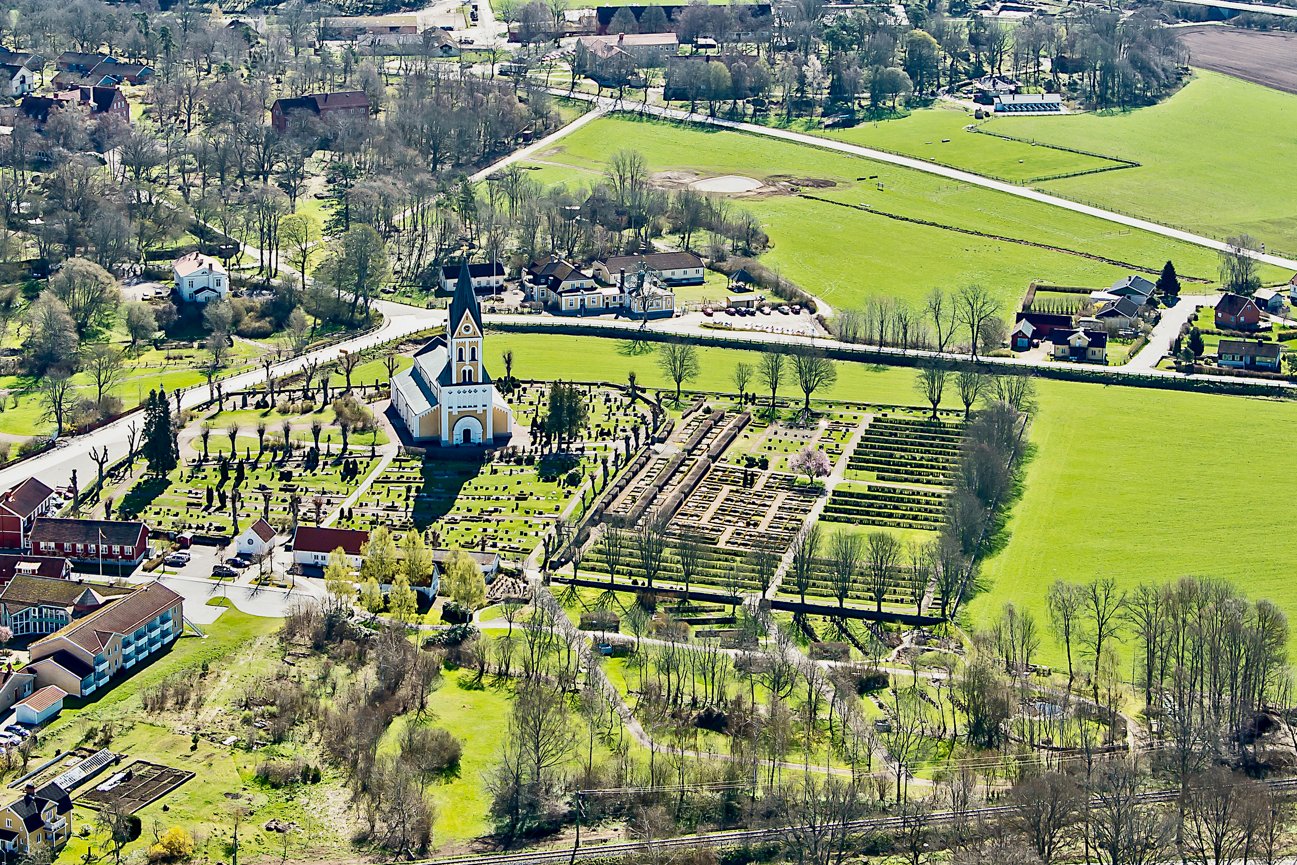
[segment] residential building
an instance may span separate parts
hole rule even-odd
[[[0,63],[0,87],[9,97],[17,97],[33,92],[36,85],[36,76],[34,71],[21,64]]]
[[[299,97],[277,99],[272,107],[271,114],[273,128],[280,134],[284,134],[287,130],[289,120],[292,113],[299,112],[324,120],[331,118],[353,118],[367,121],[370,113],[370,103],[363,91],[347,91],[334,93],[312,94]]]
[[[107,55],[76,52],[67,51],[61,54],[56,58],[55,63],[57,70],[61,72],[71,72],[86,75],[92,70],[108,59]]]
[[[494,385],[484,366],[484,329],[476,294],[469,280],[469,270],[461,269],[457,286],[449,310],[447,334],[434,338],[415,354],[413,366],[391,377],[392,406],[414,442],[437,442],[442,446],[505,444],[513,435],[513,412]]]
[[[708,20],[698,36],[719,39],[731,44],[756,42],[759,34],[768,33],[773,29],[774,21],[771,3],[733,3],[727,7],[730,13],[723,19],[733,27],[727,32],[714,32]],[[626,6],[600,6],[595,8],[593,25],[595,33],[602,35],[617,31],[610,29],[615,15],[624,8],[634,16],[638,24],[649,5],[632,5]],[[661,8],[669,24],[678,24],[677,16],[688,7],[684,5],[662,5]]]
[[[1109,294],[1121,297],[1127,297],[1141,305],[1145,304],[1148,298],[1154,294],[1156,290],[1155,284],[1142,276],[1136,274],[1132,274],[1116,282],[1105,291]]]
[[[1059,360],[1068,360],[1106,364],[1106,355],[1107,333],[1102,331],[1077,328],[1069,333],[1059,331],[1054,333],[1051,338],[1054,348],[1054,359]]]
[[[82,86],[78,89],[81,105],[88,107],[91,119],[102,117],[114,117],[129,125],[130,121],[130,112],[128,100],[117,86]]]
[[[274,528],[263,518],[259,518],[242,532],[236,540],[236,549],[238,554],[249,557],[263,557],[273,551],[277,534]]]
[[[647,68],[664,66],[668,57],[679,53],[679,42],[675,33],[620,34],[598,36],[584,36],[577,39],[573,60],[574,68],[581,73],[594,70],[603,61],[620,52],[624,52],[635,68]]]
[[[1286,303],[1282,291],[1267,288],[1261,288],[1254,291],[1253,300],[1262,311],[1272,314],[1281,314]]]
[[[457,552],[463,552],[475,563],[482,572],[485,582],[491,583],[499,573],[501,558],[498,553],[473,551],[469,550],[455,550],[443,548],[435,548],[430,551],[436,570],[443,573],[446,564],[453,554]]]
[[[41,72],[44,68],[46,61],[44,57],[38,54],[27,52],[15,52],[0,46],[0,63],[23,66],[37,73]]]
[[[440,57],[459,57],[461,50],[461,46],[449,33],[438,27],[431,27],[424,30],[421,36],[420,43],[429,54]]]
[[[48,96],[26,95],[22,97],[18,110],[31,124],[35,131],[42,132],[51,115],[55,112],[66,108],[79,106],[79,91],[65,91],[54,93]]]
[[[49,514],[56,508],[56,492],[42,482],[34,478],[29,478],[0,496],[0,549],[23,550],[30,548],[28,535],[35,519]]]
[[[0,593],[0,625],[10,627],[15,637],[50,634],[107,604],[131,593],[131,588],[31,575],[22,574],[14,576]]]
[[[1218,302],[1215,308],[1214,320],[1217,328],[1233,330],[1254,330],[1260,327],[1260,309],[1251,298],[1227,292]]]
[[[1219,366],[1232,368],[1251,369],[1275,372],[1279,370],[1282,350],[1280,344],[1255,340],[1223,339],[1219,341],[1217,352],[1217,362]]]
[[[1094,314],[1094,318],[1104,323],[1115,323],[1122,327],[1129,327],[1138,317],[1141,305],[1128,297],[1121,296],[1114,300],[1106,301]]]
[[[173,277],[176,288],[182,300],[199,303],[205,303],[213,299],[225,298],[229,291],[229,283],[227,271],[220,261],[213,257],[195,251],[182,256],[173,262]]]
[[[63,707],[63,701],[68,695],[63,689],[52,684],[37,691],[14,705],[13,708],[18,724],[35,727],[58,715]]]
[[[148,83],[154,71],[150,66],[125,62],[108,55],[73,52],[64,52],[54,61],[58,72],[54,81],[55,86],[110,85],[125,83],[136,85]]]
[[[62,557],[49,557],[25,554],[0,554],[0,588],[4,587],[16,576],[20,575],[59,580],[65,580],[70,577],[72,569],[70,560]]]
[[[17,702],[30,696],[37,690],[37,675],[28,668],[14,671],[13,664],[7,664],[0,672],[0,717],[5,717]]]
[[[691,252],[652,252],[644,255],[615,255],[605,260],[594,262],[594,277],[605,284],[617,282],[618,274],[635,273],[642,267],[652,271],[657,278],[667,285],[703,285],[703,260]]]
[[[30,661],[27,668],[36,672],[38,686],[57,685],[72,696],[86,696],[103,688],[114,674],[130,669],[148,657],[170,646],[183,630],[183,597],[161,583],[152,581],[108,603],[30,645]]]
[[[124,83],[135,85],[147,84],[151,80],[154,70],[149,65],[124,62],[112,57],[107,57],[99,64],[91,69],[87,77],[91,83],[101,85],[118,85]]]
[[[28,783],[22,796],[0,809],[0,817],[4,822],[4,827],[0,829],[0,849],[4,849],[7,860],[10,853],[29,856],[39,850],[47,850],[51,860],[65,846],[71,834],[71,815],[73,807],[69,793],[56,784],[47,783],[38,790]]]
[[[30,532],[31,552],[43,555],[56,554],[72,560],[73,564],[82,563],[91,564],[99,562],[119,570],[139,564],[147,555],[149,530],[143,522],[72,519],[41,517],[36,520]]]
[[[597,285],[593,277],[584,273],[573,264],[555,256],[548,256],[530,264],[524,271],[523,278],[525,291],[529,300],[546,304],[557,302],[560,294],[566,291],[594,289]]]
[[[347,556],[350,566],[354,569],[359,569],[364,559],[364,549],[369,539],[368,531],[304,526],[298,525],[293,540],[293,560],[295,564],[324,569],[332,552],[341,548]]]
[[[498,262],[462,265],[448,265],[441,268],[439,276],[440,287],[445,291],[450,291],[458,284],[461,268],[468,267],[470,281],[475,292],[482,294],[493,294],[504,288],[506,271],[504,266]]]

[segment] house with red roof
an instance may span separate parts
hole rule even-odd
[[[330,554],[340,548],[346,554],[351,567],[358,569],[362,564],[364,557],[363,551],[369,540],[368,531],[318,527],[298,526],[293,541],[293,560],[296,565],[323,569],[327,565]]]
[[[25,550],[29,548],[29,534],[36,519],[52,512],[56,506],[55,491],[39,480],[31,477],[6,492],[0,498],[0,548],[12,550]]]

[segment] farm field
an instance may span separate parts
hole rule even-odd
[[[1284,448],[1262,467],[1234,471],[1223,458],[1236,442],[1285,441],[1297,433],[1297,406],[1275,401],[1056,382],[1039,382],[1039,409],[1030,435],[1037,452],[1025,471],[1025,494],[1011,514],[1007,547],[983,566],[987,591],[969,605],[970,618],[979,624],[993,620],[1006,600],[1032,611],[1041,625],[1048,621],[1044,601],[1045,589],[1056,579],[1079,581],[1110,575],[1123,587],[1191,575],[1231,580],[1254,599],[1267,597],[1292,616],[1297,613],[1297,595],[1292,586],[1286,515],[1265,503],[1285,499],[1284,481],[1297,467],[1297,460]],[[1061,651],[1047,634],[1043,642],[1047,661],[1062,661]]]
[[[1297,613],[1297,595],[1289,586],[1284,514],[1257,503],[1283,500],[1285,478],[1297,469],[1297,461],[1281,449],[1277,464],[1259,470],[1234,470],[1220,459],[1232,441],[1289,440],[1297,435],[1297,405],[1265,400],[1039,380],[1039,405],[1030,439],[1037,450],[1026,471],[1024,498],[1013,507],[1006,546],[984,566],[984,591],[968,606],[969,616],[977,624],[992,620],[1006,600],[1033,611],[1042,627],[1045,621],[1044,591],[1054,579],[1087,580],[1099,575],[1114,575],[1124,586],[1194,574],[1232,579],[1254,597],[1268,597],[1292,614]],[[594,367],[610,379],[634,367],[642,383],[654,387],[666,384],[651,354],[625,355],[625,343],[588,337],[492,334],[493,350],[514,349],[522,375],[570,377]],[[839,363],[838,384],[826,397],[911,406],[919,402],[911,370]],[[703,374],[693,386],[702,389],[729,389],[728,374],[738,360],[751,360],[747,351],[701,348]],[[1057,661],[1061,654],[1046,631],[1043,639],[1046,659]],[[943,407],[957,408],[949,389]]]
[[[1297,177],[1297,144],[1290,133],[1297,121],[1297,96],[1212,72],[1200,71],[1178,94],[1158,105],[1123,113],[1089,114],[1060,117],[1021,117],[992,119],[985,127],[989,131],[1110,154],[1141,162],[1140,168],[1047,182],[1041,188],[1211,236],[1248,232],[1267,244],[1267,250],[1280,254],[1297,255],[1297,210],[1288,191]]]
[[[1079,285],[1109,285],[1130,269],[1081,256],[1078,252],[1156,270],[1169,258],[1184,276],[1215,279],[1217,257],[1208,251],[1141,232],[1120,230],[1100,220],[912,171],[844,155],[728,131],[706,130],[618,117],[602,119],[579,129],[558,145],[535,156],[535,179],[541,183],[597,181],[610,154],[625,147],[641,151],[651,172],[686,172],[701,176],[739,174],[792,183],[823,201],[785,194],[739,200],[758,215],[773,244],[761,260],[835,307],[855,307],[872,295],[892,295],[916,303],[937,285],[949,287],[978,282],[994,288],[1008,307],[1032,280]],[[1047,249],[951,231],[940,226],[951,226],[1054,247]],[[877,211],[939,224],[935,226],[895,220],[857,207],[862,203]],[[1267,267],[1263,278],[1276,281],[1288,275]],[[1202,284],[1185,282],[1187,292]]]
[[[1205,25],[1200,27],[1183,28],[1179,38],[1190,48],[1192,66],[1233,76],[1290,93],[1297,93],[1297,38],[1293,34],[1277,31],[1260,31],[1228,26]]]

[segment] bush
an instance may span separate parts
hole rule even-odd
[[[814,660],[822,660],[845,661],[850,659],[850,646],[844,642],[812,642],[810,646],[810,657]]]
[[[856,683],[856,688],[859,695],[878,691],[885,689],[889,686],[889,675],[885,672],[871,667],[859,674]]]
[[[194,840],[188,831],[178,826],[173,826],[166,830],[159,838],[157,842],[149,847],[148,856],[150,862],[185,860],[192,856],[195,846]]]
[[[458,625],[467,623],[471,620],[472,614],[472,610],[452,600],[448,600],[443,605],[441,617],[444,622]]]
[[[618,616],[608,609],[596,609],[581,613],[580,629],[593,631],[618,632],[620,621]]]
[[[300,759],[292,761],[264,761],[257,766],[254,774],[257,779],[276,789],[284,787],[294,786],[300,783],[306,783],[313,777],[312,768]],[[314,773],[318,777],[318,768]]]
[[[460,624],[446,630],[431,635],[424,640],[423,647],[426,651],[438,647],[451,647],[458,646],[477,635],[478,631],[476,627],[470,624]]]

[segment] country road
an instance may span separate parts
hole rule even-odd
[[[1042,192],[1030,187],[1018,186],[961,170],[827,138],[749,123],[728,120],[682,110],[577,92],[570,93],[560,88],[550,88],[552,94],[590,102],[609,112],[637,113],[672,120],[713,126],[839,152],[911,169],[1023,198],[1218,251],[1228,250],[1227,243],[1138,218],[1105,210]],[[1252,254],[1256,260],[1280,267],[1297,270],[1297,261],[1269,254]],[[574,128],[570,125],[549,137],[557,138]]]

